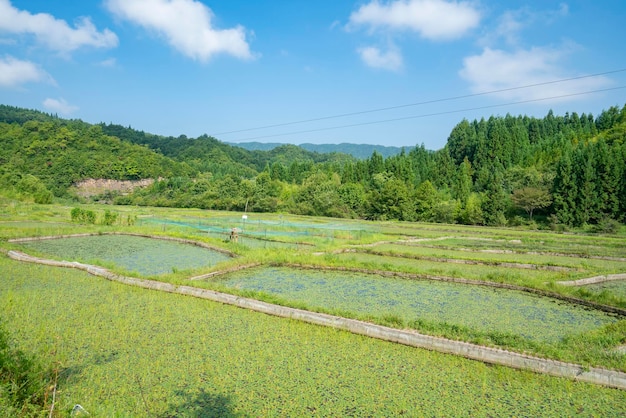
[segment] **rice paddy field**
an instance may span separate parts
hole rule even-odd
[[[219,252],[183,243],[128,235],[97,235],[95,236],[83,236],[25,242],[21,244],[27,252],[87,263],[105,265],[110,263],[135,275],[150,276],[167,273],[172,271],[211,266],[230,258]]]
[[[225,276],[220,281],[224,286],[270,293],[286,300],[309,305],[315,309],[336,310],[355,313],[362,317],[394,317],[403,323],[419,320],[431,322],[444,322],[448,324],[477,330],[486,333],[491,332],[516,335],[535,341],[557,342],[567,336],[593,330],[617,321],[616,317],[605,313],[518,291],[430,280],[410,280],[351,272],[333,272],[270,267],[266,268],[240,271]]]
[[[70,207],[3,202],[0,206],[0,251],[18,250],[41,257],[99,264],[115,272],[221,291],[295,307],[336,314],[392,326],[593,366],[626,371],[626,355],[618,348],[626,344],[626,319],[618,313],[538,294],[545,292],[618,309],[626,309],[625,282],[620,280],[579,287],[561,286],[557,282],[626,272],[626,235],[608,236],[428,224],[386,223],[300,217],[277,214],[249,214],[244,225],[241,214],[152,208],[108,207],[124,217],[132,215],[139,220],[133,225],[82,225],[70,222]],[[450,355],[405,346],[203,300],[122,285],[80,271],[18,262],[0,254],[0,316],[21,349],[60,365],[57,416],[69,416],[73,405],[80,404],[93,416],[194,416],[238,417],[253,416],[626,416],[626,391],[487,364]],[[115,235],[110,232],[186,238],[220,247],[237,255],[233,258],[199,247],[155,239]],[[424,279],[429,276],[518,285],[533,292]],[[91,237],[12,242],[14,238],[72,234],[93,233]],[[199,280],[189,278],[249,264],[260,266]],[[225,239],[230,228],[241,228],[238,243]],[[91,210],[103,212],[103,207],[91,206]]]

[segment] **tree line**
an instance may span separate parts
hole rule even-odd
[[[506,115],[471,121],[464,119],[453,128],[444,147],[436,151],[427,150],[422,145],[386,158],[375,151],[369,158],[358,160],[347,155],[310,153],[295,146],[286,146],[267,151],[250,151],[228,145],[206,135],[193,139],[185,137],[162,137],[111,124],[90,125],[80,121],[64,121],[52,116],[48,120],[37,113],[20,114],[20,109],[0,107],[0,140],[3,146],[0,152],[0,181],[35,190],[37,181],[57,196],[67,194],[72,183],[87,178],[135,179],[148,177],[158,179],[152,185],[128,195],[113,196],[115,203],[126,204],[265,212],[285,212],[308,215],[373,219],[458,223],[478,225],[501,225],[539,222],[551,226],[576,227],[626,221],[626,107],[611,107],[598,115],[570,113],[555,116],[551,110],[544,118]],[[12,112],[14,121],[2,120],[3,114]]]

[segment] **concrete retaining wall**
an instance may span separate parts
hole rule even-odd
[[[411,346],[462,356],[469,359],[547,374],[626,390],[626,373],[598,368],[585,368],[580,365],[545,359],[488,347],[424,335],[411,331],[391,328],[366,322],[276,305],[256,300],[189,286],[182,286],[150,280],[115,275],[104,268],[73,262],[40,259],[17,251],[9,251],[6,255],[16,260],[61,267],[77,268],[110,280],[139,287],[201,298],[252,310],[276,316],[294,319],[314,324],[332,327],[358,334]]]
[[[626,272],[621,274],[616,274],[602,275],[589,278],[582,279],[571,281],[561,281],[555,283],[567,286],[580,286],[618,280],[626,280]]]

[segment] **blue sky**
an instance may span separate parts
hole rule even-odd
[[[598,114],[603,109],[626,102],[626,52],[626,3],[622,0],[519,1],[385,0],[280,0],[266,1],[232,0],[0,0],[0,103],[36,109],[90,122],[116,123],[157,134],[195,137],[206,133],[224,141],[339,143],[343,142],[406,146],[424,144],[429,150],[442,148],[453,126],[461,120],[511,113],[542,117],[552,108],[556,114],[571,112]]]

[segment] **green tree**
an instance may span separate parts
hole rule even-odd
[[[597,210],[598,202],[596,192],[595,181],[596,175],[593,155],[588,148],[579,147],[574,156],[574,165],[576,168],[576,182],[577,196],[574,215],[574,221],[575,225],[580,226],[585,224],[592,220],[597,220]]]
[[[487,189],[483,194],[482,202],[481,206],[486,225],[503,225],[506,221],[505,212],[507,205],[507,196],[504,189],[503,176],[500,170],[495,169],[494,171],[490,173]]]
[[[458,168],[457,171],[455,187],[453,188],[454,192],[454,197],[460,201],[462,209],[466,205],[472,189],[472,172],[471,165],[468,159],[469,158],[465,158]]]
[[[369,218],[381,220],[403,220],[410,221],[415,220],[415,203],[406,184],[388,173],[385,172],[374,175],[372,180],[374,184],[369,196]]]
[[[575,220],[576,203],[578,190],[577,191],[576,181],[573,168],[573,164],[570,152],[566,152],[559,161],[556,168],[556,172],[553,189],[553,197],[555,214],[559,223],[566,225],[573,225]]]
[[[474,161],[477,143],[477,137],[476,132],[471,124],[465,119],[464,119],[453,128],[448,138],[447,144],[450,154],[456,165],[460,164],[466,159]]]
[[[516,206],[526,211],[529,217],[531,221],[534,210],[548,207],[552,202],[552,198],[548,190],[535,187],[525,187],[523,188],[514,190],[512,194],[511,199]]]
[[[437,203],[437,191],[429,180],[426,180],[419,185],[415,192],[415,205],[417,217],[416,219],[422,221],[433,221],[435,217],[434,209]]]
[[[480,225],[484,224],[485,220],[482,209],[482,199],[480,193],[472,192],[468,197],[465,203],[465,205],[459,208],[459,221],[464,224],[469,225]]]

